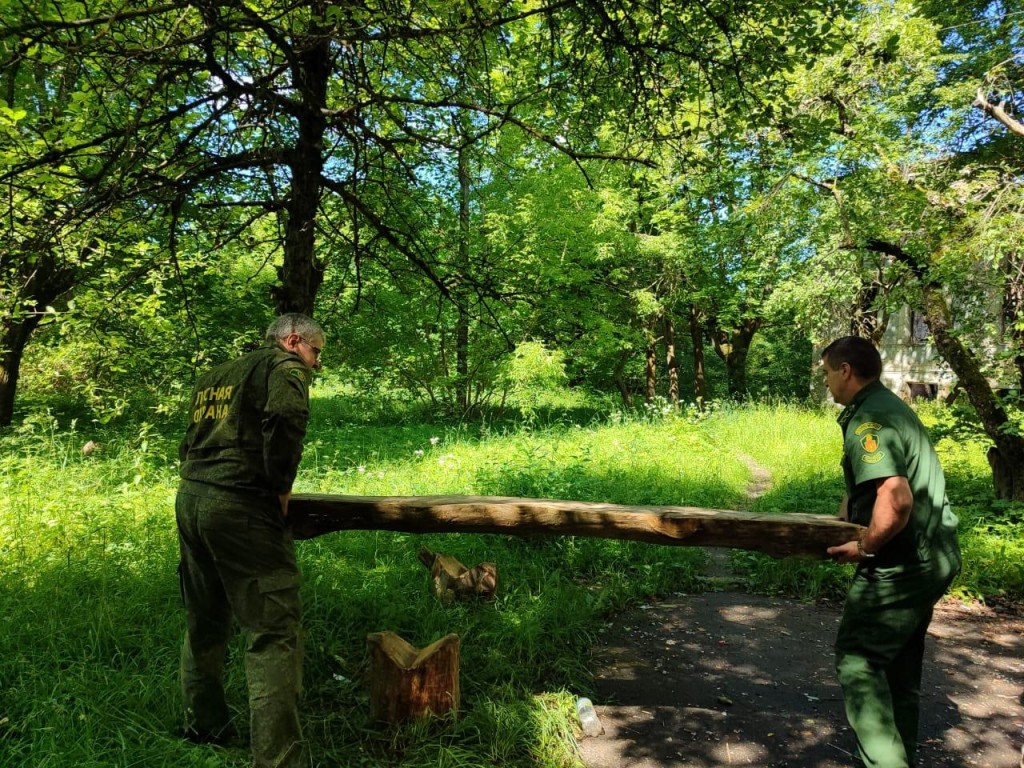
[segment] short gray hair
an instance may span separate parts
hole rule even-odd
[[[324,333],[320,325],[311,318],[301,313],[287,313],[278,317],[268,328],[266,334],[266,342],[275,343],[294,333],[308,341],[318,336],[323,339]]]

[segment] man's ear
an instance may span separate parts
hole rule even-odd
[[[301,340],[301,338],[297,333],[293,333],[281,339],[281,343],[284,348],[289,351],[295,351],[296,348]]]

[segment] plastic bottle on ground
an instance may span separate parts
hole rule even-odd
[[[590,699],[585,697],[579,697],[576,703],[576,707],[582,729],[585,736],[592,737],[600,735],[605,731]]]

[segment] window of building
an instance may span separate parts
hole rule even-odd
[[[906,398],[911,402],[918,400],[928,400],[933,401],[937,399],[938,391],[938,385],[933,383],[919,382],[906,382],[904,386],[906,391]]]
[[[923,313],[912,310],[910,317],[910,340],[912,344],[922,344],[927,343],[931,335],[930,330],[926,318]]]

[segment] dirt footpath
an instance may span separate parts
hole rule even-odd
[[[725,591],[674,597],[620,616],[606,632],[594,658],[597,691],[594,700],[606,734],[580,742],[581,757],[590,768],[708,768],[731,765],[767,768],[847,768],[853,765],[854,739],[845,722],[841,693],[833,670],[832,644],[839,617],[839,607]],[[928,637],[922,698],[920,766],[931,768],[1018,768],[1024,710],[1024,619],[1019,614],[950,603],[939,606]]]

